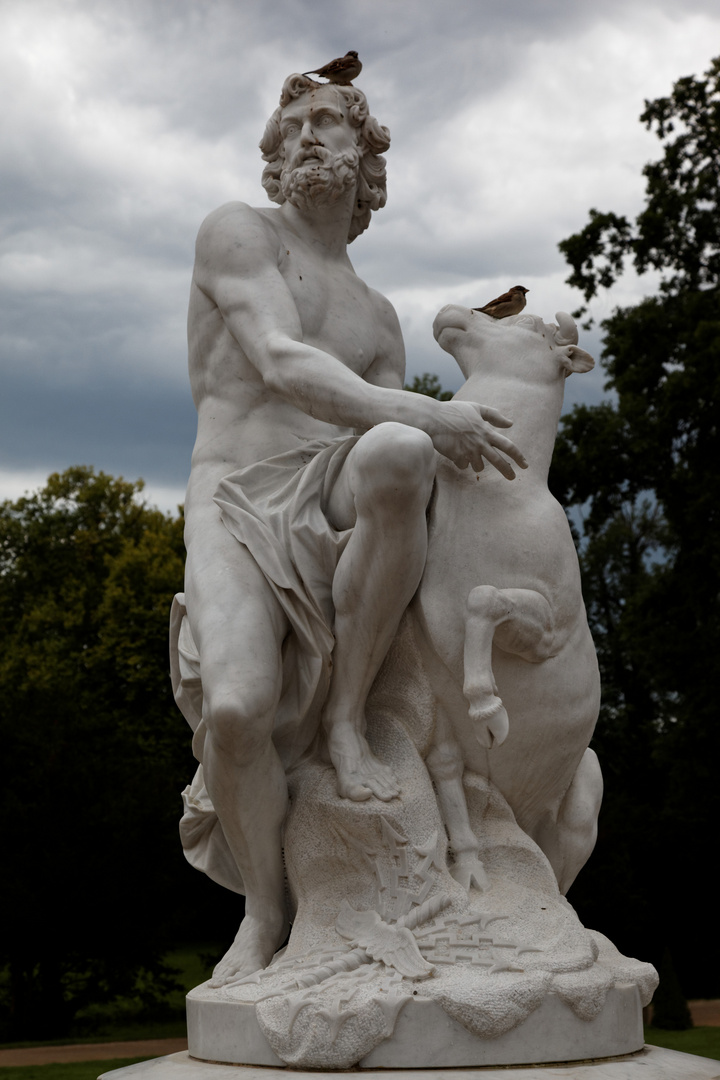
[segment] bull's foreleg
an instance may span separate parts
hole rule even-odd
[[[442,708],[438,704],[435,740],[425,761],[434,783],[441,812],[454,858],[449,873],[469,892],[473,885],[483,892],[489,884],[485,870],[479,856],[479,843],[471,828],[463,783],[464,763],[460,749],[452,733],[451,726]]]
[[[490,586],[478,586],[468,595],[465,631],[463,693],[469,705],[469,714],[480,745],[490,748],[503,742],[509,731],[508,716],[497,689],[492,668],[492,651],[493,641],[499,648],[533,662],[541,662],[557,652],[552,609],[546,599],[534,590],[500,589]]]

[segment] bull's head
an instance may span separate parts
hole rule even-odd
[[[540,317],[524,313],[499,320],[484,313],[456,305],[449,305],[441,309],[434,321],[433,331],[438,344],[455,358],[467,379],[479,365],[500,364],[506,372],[512,368],[515,375],[533,381],[543,372],[536,366],[536,361],[548,359],[548,352],[557,363],[553,369],[545,367],[546,379],[560,372],[565,375],[589,371],[594,365],[593,357],[577,346],[578,333],[576,325],[571,316],[563,312],[556,313],[557,324],[545,324]]]

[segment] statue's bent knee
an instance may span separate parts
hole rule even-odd
[[[393,499],[417,498],[426,503],[429,498],[435,473],[435,451],[430,437],[418,429],[395,423],[384,423],[369,431],[358,445],[355,466],[356,487],[361,491],[367,485],[368,493],[378,499],[385,493]]]
[[[240,694],[233,697],[228,696],[211,706],[205,708],[203,716],[209,733],[216,744],[223,752],[245,762],[254,760],[263,753],[270,737],[274,702],[264,695]]]

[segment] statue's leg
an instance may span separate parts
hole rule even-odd
[[[557,653],[558,645],[552,610],[547,600],[538,591],[522,589],[500,589],[490,586],[478,586],[468,596],[465,632],[463,692],[469,704],[469,713],[479,742],[486,747],[502,744],[508,733],[508,717],[501,699],[498,694],[492,668],[492,643],[505,651],[517,655],[531,662],[540,662]]]
[[[246,913],[234,942],[215,970],[211,984],[220,985],[266,967],[287,932],[281,840],[281,830],[287,807],[287,790],[284,770],[270,738],[282,682],[280,645],[287,631],[286,618],[262,574],[245,547],[236,541],[218,519],[208,521],[189,538],[186,571],[186,597],[188,616],[200,656],[203,687],[203,721],[207,729],[201,757],[206,785],[246,888]]]
[[[560,892],[565,895],[592,852],[597,838],[597,825],[603,790],[602,774],[596,753],[588,747],[581,759],[572,781],[556,814],[543,820],[533,833],[533,839],[544,852],[552,866],[558,881]]]
[[[479,843],[471,828],[463,783],[464,763],[459,745],[453,736],[451,723],[439,701],[436,707],[436,725],[434,742],[425,760],[435,787],[440,808],[454,858],[449,872],[468,892],[473,885],[482,891],[488,887],[488,879],[479,855]]]
[[[351,451],[326,506],[329,519],[338,529],[354,526],[353,534],[339,562],[333,584],[336,641],[333,656],[333,674],[323,718],[330,756],[337,773],[339,795],[361,801],[374,795],[387,801],[400,792],[391,770],[374,758],[364,736],[366,699],[405,610],[417,588],[424,568],[427,550],[426,510],[435,476],[435,452],[430,438],[416,428],[385,422],[364,435]]]

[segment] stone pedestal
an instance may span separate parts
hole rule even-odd
[[[609,991],[602,1012],[591,1021],[579,1019],[557,995],[549,994],[527,1020],[503,1035],[483,1040],[444,1012],[437,1002],[417,997],[405,1002],[390,1035],[357,1063],[360,1070],[482,1067],[523,1064],[541,1057],[546,1062],[574,1061],[605,1057],[610,1046],[617,1053],[635,1053],[643,1047],[642,1014],[639,995],[635,986],[620,986]],[[273,1051],[261,1029],[253,1006],[222,999],[222,993],[199,986],[188,995],[188,1042],[192,1058],[225,1063],[283,1067],[283,1062]],[[321,1029],[317,1034],[320,1045],[325,1034]]]
[[[462,1080],[720,1080],[720,1062],[652,1046],[646,1046],[636,1053],[609,1060],[515,1067],[463,1069]],[[101,1076],[98,1080],[288,1080],[288,1071],[270,1067],[247,1067],[215,1064],[197,1061],[184,1052],[114,1070]],[[399,1070],[392,1074],[392,1080],[451,1080],[447,1069],[425,1068],[421,1075],[408,1069]],[[319,1074],[292,1070],[293,1080],[315,1080]],[[387,1072],[380,1070],[363,1073],[366,1080],[387,1080]],[[345,1080],[347,1073],[331,1071],[323,1074],[328,1080]]]

